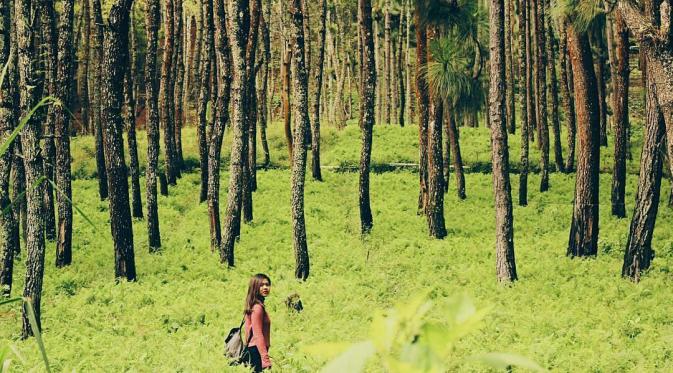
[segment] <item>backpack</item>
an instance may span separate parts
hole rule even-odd
[[[231,365],[236,365],[247,361],[248,349],[247,345],[249,344],[252,336],[252,331],[247,339],[247,343],[243,343],[243,339],[241,334],[245,319],[245,316],[238,328],[232,328],[225,339],[225,345],[224,356],[231,360]]]

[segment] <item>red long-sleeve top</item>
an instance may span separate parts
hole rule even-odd
[[[262,304],[255,304],[252,309],[252,314],[245,314],[245,335],[249,337],[252,332],[252,337],[248,345],[257,347],[262,359],[262,367],[266,368],[271,366],[271,362],[268,354],[268,350],[270,346],[270,319]]]

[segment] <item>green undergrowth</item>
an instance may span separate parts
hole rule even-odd
[[[107,201],[98,200],[94,158],[86,155],[92,139],[83,137],[73,142],[74,168],[80,177],[73,182],[73,201],[93,221],[95,228],[75,214],[72,266],[60,270],[53,267],[55,243],[48,243],[42,303],[43,338],[53,371],[246,371],[228,367],[223,357],[223,339],[230,328],[239,325],[248,277],[255,272],[268,272],[274,283],[267,305],[272,322],[271,353],[275,371],[315,372],[328,360],[305,353],[307,347],[324,342],[352,343],[366,339],[376,310],[389,308],[428,291],[434,307],[426,314],[430,322],[448,325],[458,297],[469,296],[478,309],[488,309],[481,325],[456,342],[446,363],[454,371],[482,371],[491,369],[467,358],[479,353],[506,352],[524,356],[553,371],[673,371],[673,317],[670,312],[673,263],[673,211],[662,202],[653,241],[656,259],[639,285],[619,278],[630,220],[610,217],[610,174],[601,174],[601,190],[599,255],[593,260],[569,260],[565,255],[572,210],[574,175],[552,173],[550,192],[538,193],[539,176],[530,176],[530,199],[528,207],[514,206],[516,261],[520,281],[506,288],[495,281],[494,218],[491,174],[475,173],[467,174],[467,201],[456,198],[453,178],[444,204],[448,237],[442,240],[428,238],[425,219],[417,214],[418,175],[407,170],[372,174],[371,186],[374,227],[369,236],[359,237],[358,174],[324,170],[325,182],[306,181],[306,221],[312,272],[307,282],[295,281],[290,214],[290,171],[283,169],[259,170],[253,222],[242,227],[241,239],[236,248],[236,268],[221,266],[217,253],[210,252],[207,207],[198,201],[199,171],[186,173],[167,197],[158,196],[163,251],[149,255],[145,221],[133,220],[138,282],[115,284]],[[374,162],[415,162],[416,127],[379,126],[375,128]],[[20,341],[20,306],[0,308],[0,345],[13,344],[21,357],[12,361],[12,370],[43,369],[35,341]],[[359,142],[355,124],[342,131],[325,129],[323,163],[356,162]],[[461,130],[468,162],[488,159],[488,137],[485,128]],[[283,166],[287,156],[281,130],[270,128],[273,161]],[[305,310],[298,315],[287,311],[283,300],[294,291],[300,294]],[[196,159],[195,131],[187,128],[184,139],[187,159]],[[19,295],[23,286],[25,252],[16,268],[14,295]],[[637,177],[629,174],[626,199],[631,217]],[[222,208],[226,203],[227,171],[222,174]],[[512,177],[513,196],[517,195],[519,177]],[[376,372],[381,368],[370,362],[366,370]],[[470,150],[483,149],[484,155],[471,156]],[[141,150],[146,142],[140,133]],[[671,188],[665,180],[663,190]]]

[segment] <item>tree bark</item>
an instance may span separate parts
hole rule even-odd
[[[287,141],[287,145],[289,156],[288,160],[292,160],[292,156],[293,142],[291,122],[290,105],[290,81],[291,49],[287,45],[284,52],[281,69],[282,87],[281,99],[282,103],[282,110],[284,122],[285,136]]]
[[[207,120],[206,116],[207,112],[208,103],[210,99],[210,84],[211,66],[210,51],[212,47],[211,43],[212,39],[209,35],[214,34],[213,23],[213,0],[202,0],[201,6],[203,9],[203,19],[202,23],[203,31],[201,36],[203,45],[201,49],[200,61],[200,73],[198,113],[198,122],[197,133],[199,145],[199,153],[201,177],[200,202],[207,201],[208,177],[208,153]]]
[[[370,202],[369,179],[373,134],[373,128],[375,117],[374,107],[376,88],[376,76],[374,38],[372,30],[372,17],[371,0],[359,0],[358,5],[360,14],[359,25],[360,40],[362,48],[360,65],[362,70],[360,115],[361,147],[359,171],[359,202],[361,234],[367,234],[373,227],[373,219]]]
[[[557,50],[557,45],[553,33],[553,28],[551,22],[548,22],[546,26],[547,38],[547,50],[548,62],[547,66],[549,79],[549,89],[551,97],[550,99],[552,128],[554,139],[554,160],[557,172],[565,172],[565,166],[563,158],[560,131],[559,107],[558,83],[556,70]],[[549,11],[549,1],[545,1],[545,6]]]
[[[94,18],[95,59],[94,70],[94,100],[95,104],[93,118],[96,138],[95,142],[97,171],[99,183],[99,195],[101,200],[108,199],[108,178],[105,163],[102,123],[102,94],[101,90],[102,80],[103,48],[103,43],[104,37],[102,12],[100,0],[93,0],[92,14]]]
[[[628,108],[629,76],[629,49],[628,30],[620,13],[618,11],[615,18],[616,38],[615,53],[616,61],[613,62],[616,66],[613,77],[613,85],[615,90],[612,95],[613,101],[615,145],[614,154],[614,167],[612,185],[611,201],[612,205],[612,215],[621,218],[626,217],[625,202],[626,170],[626,156],[627,128],[629,127]]]
[[[456,181],[457,195],[459,199],[466,199],[465,180],[462,158],[459,140],[459,132],[456,124],[454,111],[447,110],[448,117],[445,121],[447,129],[447,135],[449,138],[450,149],[453,156],[452,157]],[[449,168],[448,162],[444,167]],[[448,184],[448,178],[444,181]]]
[[[218,89],[217,116],[209,143],[208,170],[209,177],[208,182],[208,208],[210,227],[211,251],[219,250],[221,243],[221,232],[219,206],[220,182],[220,158],[225,127],[229,119],[229,106],[231,82],[231,62],[228,35],[228,29],[226,9],[223,0],[215,0],[215,22],[216,32],[215,37],[217,62],[221,67],[218,71]]]
[[[157,73],[157,57],[160,10],[159,0],[147,0],[145,4],[145,25],[147,36],[147,46],[145,66],[146,123],[148,148],[147,153],[146,186],[148,242],[150,252],[157,252],[161,246],[161,240],[158,213],[157,190],[159,143],[158,89],[159,85]]]
[[[174,25],[174,4],[173,0],[165,0],[164,35],[164,43],[161,74],[161,82],[159,96],[160,126],[163,128],[164,136],[164,158],[165,170],[168,184],[172,185],[176,185],[175,154],[175,124],[173,112],[174,96],[174,77],[172,73],[173,68],[174,40],[175,36]]]
[[[34,115],[24,127],[21,137],[23,161],[25,169],[26,185],[31,187],[26,189],[27,209],[26,240],[26,269],[23,296],[29,298],[35,311],[38,329],[41,329],[41,301],[44,267],[45,244],[44,237],[44,229],[43,186],[37,184],[44,175],[40,144],[41,131],[40,124]],[[31,1],[25,0],[17,0],[15,4],[18,50],[19,87],[23,87],[20,91],[20,104],[22,117],[28,113],[37,103],[42,93],[43,80],[39,71],[39,60],[34,47],[37,36],[33,30],[39,16],[39,11],[31,6]],[[22,336],[26,338],[33,335],[26,308],[24,306]]]
[[[568,60],[567,33],[565,24],[560,23],[559,27],[560,51],[561,87],[561,91],[565,114],[565,118],[567,126],[568,156],[565,165],[565,172],[569,173],[573,171],[574,167],[575,149],[575,141],[576,123],[574,98],[571,94],[573,91],[573,76],[571,66]]]
[[[46,76],[46,92],[50,95],[56,95],[57,85],[58,51],[58,39],[56,25],[56,13],[53,2],[49,1],[43,1],[38,4],[41,8],[41,15],[43,19],[42,42],[46,51],[47,59],[44,64]],[[56,156],[54,136],[55,132],[55,113],[54,106],[50,106],[47,110],[46,120],[43,127],[43,149],[44,155],[43,159],[45,176],[48,180],[55,181],[55,172],[54,168]],[[44,212],[45,236],[47,240],[52,241],[56,238],[54,198],[54,193],[52,185],[49,181],[45,181],[44,186]]]
[[[427,202],[428,185],[427,187],[428,171],[427,137],[429,117],[428,108],[429,104],[428,85],[423,72],[423,68],[427,63],[427,37],[425,31],[422,27],[416,27],[416,92],[418,104],[419,149],[419,182],[420,188],[419,192],[418,205],[419,212],[425,213]],[[414,19],[416,25],[421,25],[421,16],[418,3],[415,9]]]
[[[135,29],[133,26],[133,21],[131,21],[130,44],[128,63],[124,79],[124,92],[125,108],[124,119],[127,130],[127,137],[130,162],[129,167],[131,179],[132,201],[132,216],[135,218],[143,218],[142,201],[141,197],[140,176],[136,135],[136,109],[134,92],[135,80],[136,75],[134,70],[136,65],[135,60],[136,45],[135,38]]]
[[[174,21],[175,27],[174,31],[175,35],[175,61],[174,68],[175,74],[174,79],[174,102],[173,106],[174,110],[174,169],[176,177],[180,178],[184,164],[182,144],[182,129],[184,122],[184,101],[185,97],[184,92],[185,73],[184,54],[185,44],[184,40],[183,9],[183,1],[175,1]]]
[[[123,133],[124,125],[121,114],[121,110],[123,99],[123,80],[128,56],[128,45],[129,17],[132,0],[117,0],[113,4],[109,14],[104,40],[104,57],[102,69],[102,123],[105,148],[105,164],[108,177],[110,223],[115,252],[115,276],[117,280],[124,278],[129,281],[135,281],[136,277],[133,236],[128,189],[127,170],[124,157]]]
[[[71,96],[73,90],[75,49],[72,44],[74,12],[74,0],[65,0],[63,4],[63,9],[60,17],[58,39],[58,78],[56,94],[63,106],[54,106],[55,123],[56,151],[55,158],[56,176],[58,212],[58,236],[56,248],[56,266],[61,267],[70,265],[72,261],[72,235],[73,215],[71,202],[72,198],[71,173],[70,134],[70,117],[65,108],[72,107],[73,100]]]
[[[0,155],[0,298],[11,296],[13,275],[14,257],[19,245],[18,228],[18,221],[11,206],[10,193],[10,176],[12,165],[14,146],[10,145],[4,154]],[[16,120],[14,114],[15,107],[18,103],[14,102],[12,92],[15,80],[6,78],[0,88],[0,144],[5,144],[14,129]],[[0,0],[0,22],[2,33],[0,37],[2,41],[0,52],[0,66],[6,66],[13,71],[17,68],[13,63],[13,59],[10,53],[12,24],[9,0]]]
[[[572,25],[567,25],[569,53],[573,72],[574,94],[577,112],[579,141],[574,204],[567,255],[572,257],[595,256],[597,252],[597,244],[599,225],[599,201],[598,197],[599,189],[598,181],[600,153],[599,140],[600,125],[597,82],[595,77],[589,41],[587,34],[576,31]]]
[[[534,28],[536,37],[536,62],[535,67],[537,76],[536,83],[536,97],[538,133],[538,144],[541,151],[540,160],[541,175],[540,188],[540,192],[546,192],[549,188],[549,139],[547,109],[547,83],[546,68],[547,64],[546,51],[545,22],[545,16],[544,1],[537,1],[535,6],[533,6],[533,16],[535,24]]]
[[[312,164],[312,176],[314,180],[322,181],[320,165],[320,102],[324,68],[326,23],[326,18],[327,0],[322,0],[320,11],[320,22],[318,58],[315,73],[315,96],[313,106],[313,117],[311,123],[311,129],[312,139],[311,144]]]
[[[303,19],[301,0],[293,0],[291,11],[293,27],[292,32],[294,74],[292,79],[293,111],[295,120],[294,143],[292,162],[291,191],[291,205],[293,236],[293,243],[296,261],[295,278],[304,280],[308,279],[310,267],[304,212],[304,188],[307,158],[307,148],[310,137],[308,106],[308,75],[305,64],[305,55]]]
[[[246,50],[250,19],[248,0],[235,0],[229,3],[229,13],[231,17],[229,39],[229,43],[231,50],[233,73],[233,80],[231,86],[232,112],[232,138],[230,166],[230,172],[225,227],[220,248],[220,259],[222,263],[227,262],[228,266],[234,266],[234,242],[238,238],[240,231],[241,212],[243,188],[243,173],[246,166],[244,152],[246,109],[245,105],[247,80],[246,73]]]
[[[507,127],[510,134],[516,134],[515,94],[514,89],[515,84],[514,63],[514,52],[512,46],[512,39],[514,36],[513,29],[512,3],[516,0],[505,0],[505,49],[507,86],[506,101]]]
[[[91,29],[90,0],[86,0],[82,2],[81,8],[83,24],[82,51],[82,56],[79,62],[81,66],[81,73],[78,79],[78,83],[79,87],[78,92],[78,98],[80,103],[82,128],[83,133],[88,134],[93,133],[89,117],[90,115],[89,78],[90,49]]]
[[[528,202],[528,178],[529,162],[528,158],[529,152],[529,129],[532,128],[531,122],[534,118],[532,104],[531,79],[531,59],[530,26],[528,10],[529,8],[529,0],[519,0],[519,32],[520,54],[520,88],[522,83],[526,86],[520,89],[521,93],[521,115],[522,119],[521,130],[521,145],[520,160],[521,166],[519,178],[519,206],[526,206]]]
[[[491,0],[489,9],[490,59],[490,78],[489,111],[491,123],[491,135],[493,174],[496,220],[496,274],[499,282],[511,282],[517,280],[517,276],[514,252],[513,231],[513,221],[511,189],[509,178],[509,157],[508,153],[505,102],[505,83],[504,18],[504,7],[503,0]]]
[[[260,91],[258,102],[262,104],[258,106],[258,116],[260,120],[259,124],[260,128],[260,138],[264,156],[262,164],[263,168],[268,168],[270,164],[270,154],[266,131],[270,118],[269,111],[268,82],[270,70],[270,66],[272,66],[271,55],[270,32],[268,22],[271,22],[271,11],[270,13],[271,4],[267,4],[266,10],[262,16],[260,25],[262,34],[264,59],[262,87]],[[273,91],[270,95],[273,96]]]
[[[261,14],[261,0],[252,0],[250,3],[250,26],[246,49],[246,76],[247,80],[246,95],[246,124],[247,132],[246,143],[244,147],[246,154],[245,160],[248,168],[244,170],[243,221],[249,224],[253,219],[253,201],[252,192],[256,190],[257,186],[256,179],[256,139],[257,117],[256,75],[257,67],[256,54],[259,35],[259,26]]]

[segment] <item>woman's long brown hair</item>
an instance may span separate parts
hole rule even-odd
[[[264,298],[259,295],[260,289],[264,280],[268,281],[269,285],[271,285],[271,280],[266,274],[258,273],[251,277],[245,302],[244,313],[248,315],[252,313],[253,306],[256,304],[263,304]]]

